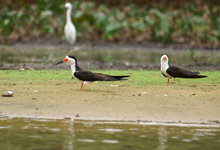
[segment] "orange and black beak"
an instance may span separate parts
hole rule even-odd
[[[62,59],[64,60],[59,61],[56,65],[67,62],[69,60],[66,58]]]

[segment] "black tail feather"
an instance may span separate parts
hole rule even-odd
[[[200,73],[195,73],[193,72],[191,73],[187,76],[180,77],[183,78],[204,78],[209,76],[201,75],[197,75]],[[195,74],[192,74],[193,73]]]
[[[200,75],[196,75],[198,76],[193,76],[181,77],[182,78],[204,78],[209,76]]]
[[[196,76],[200,74],[200,72],[189,72],[188,76]]]
[[[185,76],[180,77],[183,78],[204,78],[208,76],[202,75],[198,75],[201,73],[199,72],[190,72]]]
[[[123,80],[127,80],[129,79],[124,79],[122,78],[129,77],[131,76],[111,76],[109,74],[105,81],[114,81]]]

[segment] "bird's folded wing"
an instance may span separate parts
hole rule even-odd
[[[171,66],[167,69],[167,73],[174,77],[184,77],[189,75],[190,73],[190,71],[183,69],[175,66]]]
[[[105,76],[101,74],[93,73],[89,71],[85,70],[79,70],[81,71],[76,71],[74,74],[75,77],[83,81],[103,81],[107,80],[107,76]]]

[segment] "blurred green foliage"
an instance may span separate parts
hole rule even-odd
[[[220,9],[219,5],[210,7],[206,5],[202,6],[199,8],[188,2],[184,7],[176,9],[168,9],[164,7],[156,5],[149,8],[146,6],[139,7],[135,4],[131,4],[126,6],[114,6],[109,8],[104,4],[97,5],[93,2],[87,1],[79,2],[81,1],[73,1],[72,20],[77,30],[77,35],[79,39],[88,40],[104,40],[120,42],[141,42],[147,40],[151,40],[162,43],[174,42],[181,43],[189,42],[191,47],[196,46],[203,46],[211,48],[215,48],[219,46],[220,34],[220,19],[219,15]],[[52,0],[39,0],[36,4],[28,5],[21,2],[18,10],[13,10],[10,4],[0,10],[0,40],[4,42],[8,39],[12,39],[16,40],[25,37],[30,38],[44,36],[55,36],[59,37],[63,36],[63,29],[65,22],[65,12],[62,8],[64,4],[61,0],[54,1]]]

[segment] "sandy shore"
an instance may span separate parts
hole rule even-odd
[[[189,86],[184,86],[180,84],[165,86],[148,85],[132,88],[125,82],[117,82],[117,86],[110,86],[112,83],[95,83],[87,85],[84,92],[79,92],[80,83],[74,81],[73,84],[41,85],[36,85],[20,84],[16,86],[11,85],[10,88],[14,93],[14,97],[0,97],[0,115],[3,116],[15,117],[60,118],[85,119],[106,120],[136,120],[159,121],[172,121],[177,122],[182,121],[191,122],[195,122],[220,121],[220,91],[217,85],[208,85],[207,87]],[[0,91],[2,94],[9,85],[3,85]]]

